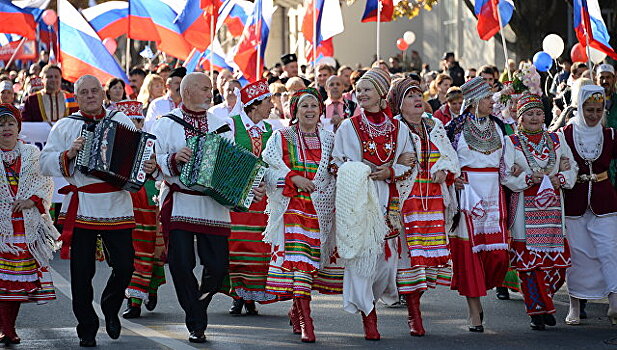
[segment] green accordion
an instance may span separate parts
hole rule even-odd
[[[179,180],[190,189],[201,192],[211,197],[220,204],[235,211],[248,211],[254,196],[252,189],[259,185],[264,176],[267,165],[252,153],[247,150],[216,134],[209,133],[187,139],[187,147],[191,149],[192,155],[190,161],[183,166]]]

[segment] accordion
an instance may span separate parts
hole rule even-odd
[[[109,118],[105,118],[98,123],[94,124],[85,124],[82,129],[81,135],[85,140],[83,148],[77,155],[76,166],[80,172],[100,179],[117,187],[133,192],[139,191],[146,181],[147,175],[143,169],[143,164],[153,155],[155,136],[118,122]]]
[[[264,176],[267,165],[252,153],[247,150],[216,134],[209,133],[187,139],[187,147],[191,149],[192,156],[189,162],[184,165],[181,171],[180,180],[183,184],[193,190],[201,192],[211,197],[220,204],[235,211],[247,211],[254,197],[252,189],[259,185]]]

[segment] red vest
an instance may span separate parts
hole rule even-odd
[[[582,216],[589,207],[595,215],[604,215],[617,212],[617,194],[609,178],[599,182],[577,182],[572,189],[563,191],[564,195],[565,213],[566,216]],[[599,174],[608,171],[612,159],[617,158],[617,141],[614,134],[614,129],[610,128],[603,128],[604,140],[601,156],[591,164],[591,171],[595,174]],[[589,166],[576,150],[573,134],[574,129],[573,125],[567,125],[563,130],[566,141],[569,146],[578,165],[579,169],[578,175],[590,174]]]

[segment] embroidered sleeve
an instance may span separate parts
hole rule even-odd
[[[65,152],[60,153],[59,160],[59,166],[63,176],[68,177],[72,176],[71,171],[71,164],[74,159],[72,160],[68,158],[68,151],[63,151]]]
[[[179,176],[181,171],[181,168],[176,159],[176,153],[171,153],[173,154],[169,154],[167,160],[168,168],[173,176]]]
[[[556,174],[556,177],[559,179],[560,187],[562,187],[562,188],[566,186],[566,180],[564,175],[560,172]]]

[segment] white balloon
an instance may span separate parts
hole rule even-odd
[[[563,52],[565,47],[563,40],[559,35],[555,34],[549,34],[544,38],[543,43],[543,51],[547,52],[550,56],[554,59],[558,58]]]
[[[414,32],[410,31],[406,31],[403,36],[403,40],[409,45],[413,44],[415,41],[416,37]]]
[[[607,54],[603,52],[592,47],[589,47],[590,52],[590,60],[595,64],[596,64],[602,61],[606,58]]]

